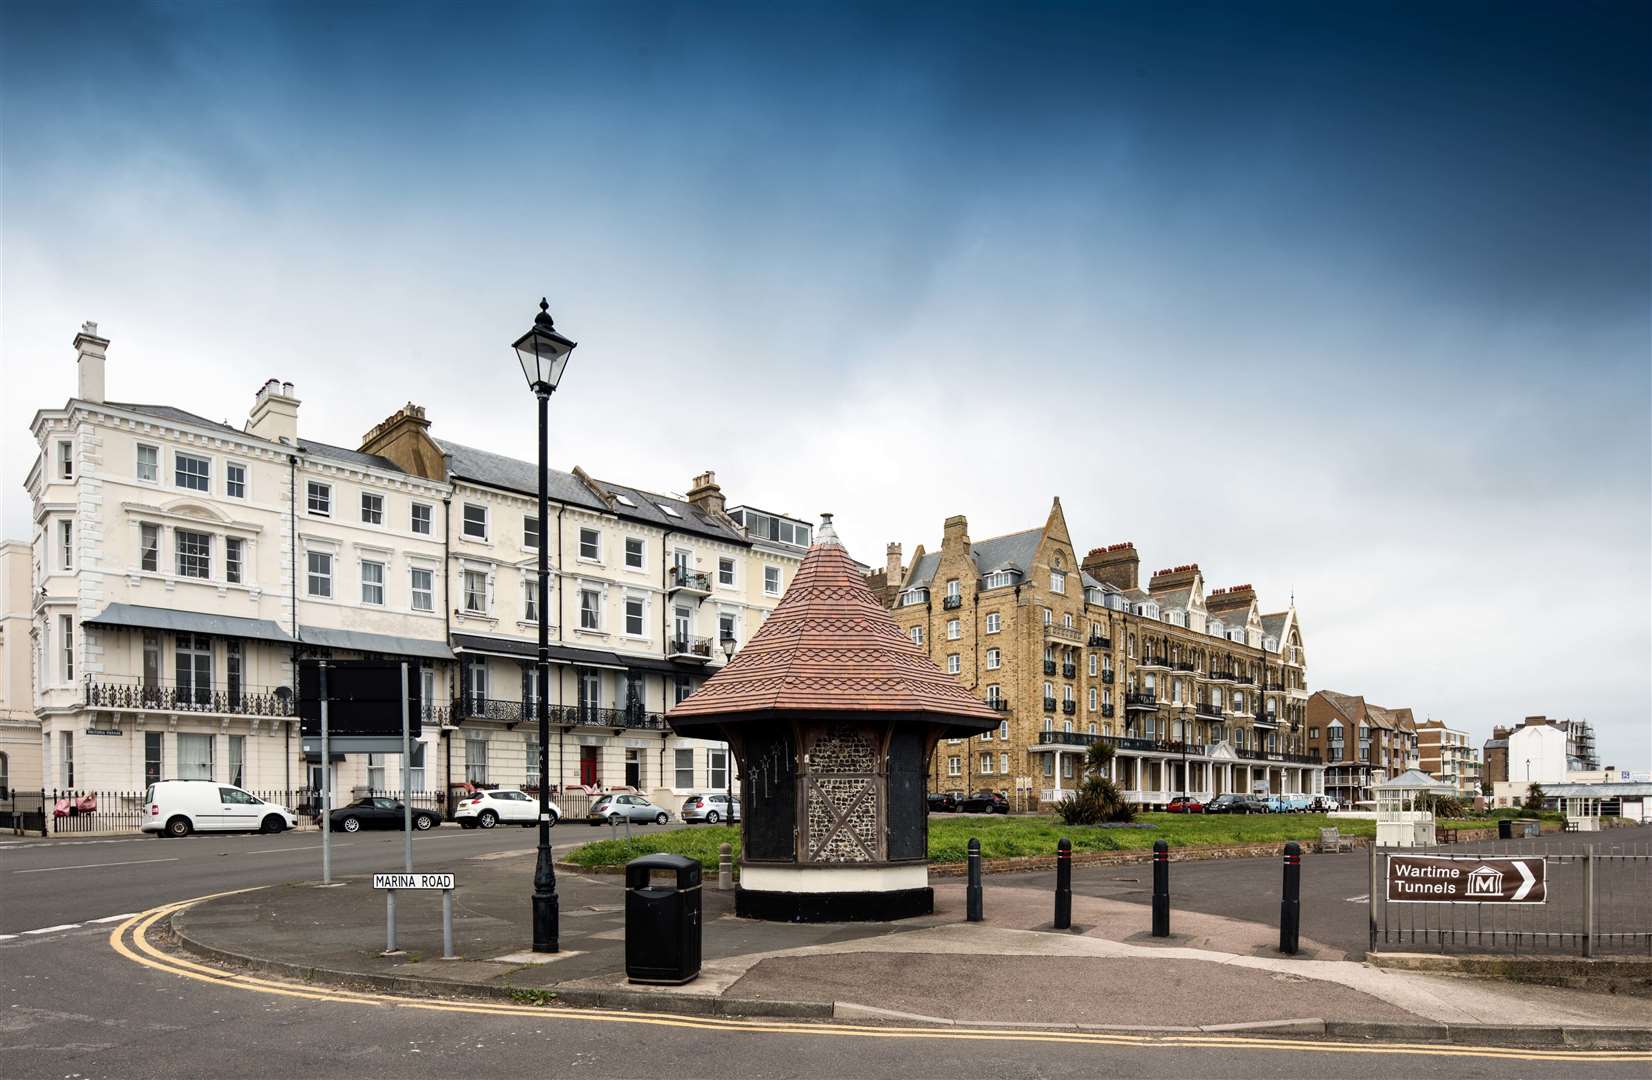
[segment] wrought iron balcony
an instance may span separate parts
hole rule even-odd
[[[1099,634],[1091,634],[1086,642],[1089,647],[1107,649],[1111,649],[1111,642],[1109,637]]]
[[[1235,681],[1235,673],[1231,671],[1227,671],[1211,668],[1208,673],[1203,677],[1210,681],[1216,681],[1231,682]]]
[[[1061,670],[1062,676],[1070,679],[1076,677],[1077,671],[1076,665],[1071,663],[1063,663]]]
[[[963,600],[962,595],[946,595],[943,600],[943,609],[948,610],[956,610],[961,608]]]
[[[1213,703],[1200,701],[1195,704],[1195,712],[1198,716],[1216,719],[1221,719],[1223,716],[1223,711],[1220,705]]]
[[[991,708],[996,711],[1006,713],[1011,711],[1011,707],[1008,699],[1000,698],[988,698],[985,703]]]
[[[1053,697],[1045,697],[1043,700],[1044,710],[1048,712],[1054,712],[1056,708],[1056,699]]]
[[[646,711],[639,708],[599,708],[586,705],[565,706],[558,710],[560,723],[569,727],[598,727],[616,730],[664,730],[666,725],[662,714]]]
[[[1101,680],[1104,684],[1111,685],[1116,681],[1113,669],[1103,669],[1100,676]]]
[[[1235,672],[1232,677],[1235,683],[1247,685],[1251,684],[1255,681],[1249,674],[1241,672]]]
[[[1044,675],[1051,676],[1056,675],[1057,666],[1056,661],[1052,660],[1044,660],[1043,665]]]
[[[1158,702],[1154,694],[1133,692],[1126,695],[1126,708],[1130,710],[1151,711],[1158,711]]]
[[[1112,719],[1115,715],[1115,707],[1111,704],[1103,704],[1100,709],[1101,715],[1105,718]]]
[[[1063,700],[1061,707],[1064,714],[1073,716],[1076,712],[1076,700],[1071,699]]]
[[[1049,746],[1073,746],[1088,747],[1102,741],[1107,741],[1108,737],[1089,733],[1047,731],[1038,733],[1038,745]]]
[[[86,706],[117,711],[182,712],[284,718],[296,715],[290,688],[223,683],[197,683],[157,680],[146,682],[140,677],[100,675],[83,681],[83,701]]]
[[[1169,665],[1168,658],[1161,656],[1156,656],[1144,655],[1138,662],[1137,666],[1140,668],[1164,668],[1168,669]]]
[[[503,722],[514,727],[524,719],[533,717],[531,702],[525,711],[523,702],[515,700],[486,698],[478,695],[464,694],[452,703],[452,713],[455,723],[460,724],[467,720],[487,720]],[[554,720],[556,711],[554,706],[551,711]]]
[[[1175,670],[1185,673],[1196,673],[1198,669],[1196,664],[1191,661],[1179,660],[1174,662],[1173,666]]]
[[[709,595],[711,591],[711,579],[706,573],[673,564],[668,571],[668,593],[684,593],[701,596]]]
[[[685,638],[675,638],[667,643],[667,657],[703,661],[710,661],[712,654],[712,640],[707,637],[689,637]]]

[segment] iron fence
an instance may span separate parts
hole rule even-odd
[[[46,795],[43,791],[19,791],[11,788],[0,795],[0,829],[8,830],[16,835],[46,835],[48,817]]]
[[[1479,842],[1471,853],[1456,845],[1371,849],[1369,909],[1371,950],[1503,953],[1652,954],[1652,845],[1614,841],[1604,836],[1587,840],[1552,835],[1521,840]],[[1543,903],[1398,901],[1387,900],[1388,859],[1392,856],[1450,856],[1473,868],[1472,860],[1543,859],[1544,890]]]
[[[0,800],[0,828],[10,826],[16,831],[37,832],[43,835],[84,833],[139,832],[149,813],[145,790],[55,789],[36,793],[12,793],[11,801]],[[300,788],[272,790],[243,789],[264,802],[289,808],[299,819],[301,828],[313,824],[318,819],[322,802],[320,789]],[[414,808],[436,811],[445,818],[451,816],[449,798],[443,791],[415,791],[406,799]],[[404,798],[401,790],[354,788],[347,792],[334,792],[333,809],[341,808],[361,797]]]

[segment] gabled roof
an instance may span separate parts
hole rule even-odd
[[[979,574],[983,574],[1005,569],[1016,569],[1024,574],[1029,573],[1045,530],[1041,527],[1002,536],[985,539],[972,544],[971,553]]]
[[[1271,613],[1260,616],[1264,635],[1273,637],[1283,646],[1283,636],[1289,616],[1288,612]]]
[[[434,440],[447,457],[450,478],[468,480],[487,486],[514,492],[536,498],[538,489],[537,467],[525,461],[443,440]],[[601,512],[608,508],[572,474],[553,469],[547,469],[549,499],[559,502]]]
[[[1315,693],[1322,698],[1347,720],[1353,723],[1359,723],[1366,711],[1366,705],[1362,696],[1345,694],[1327,690],[1320,690]]]
[[[844,712],[895,713],[925,717],[947,728],[970,734],[993,729],[1002,717],[972,695],[909,640],[867,587],[865,580],[826,519],[782,599],[752,639],[692,695],[668,711],[667,720],[676,728],[745,721],[776,712]]]
[[[932,581],[940,560],[940,552],[930,552],[920,557],[914,562],[905,587],[913,588],[928,586]]]

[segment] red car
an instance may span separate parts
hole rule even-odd
[[[1188,797],[1176,797],[1167,804],[1166,811],[1170,813],[1179,813],[1198,814],[1204,812],[1204,806],[1199,800]]]

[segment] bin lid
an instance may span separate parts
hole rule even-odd
[[[651,871],[660,870],[673,872],[680,886],[694,885],[700,880],[701,868],[699,861],[680,855],[661,852],[640,857],[626,864],[626,881],[628,887],[641,887],[647,884]]]

